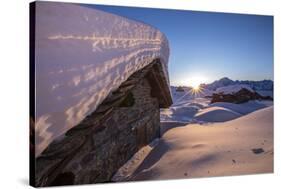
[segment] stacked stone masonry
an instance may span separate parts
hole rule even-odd
[[[36,186],[68,185],[77,184],[95,183],[110,182],[111,178],[117,170],[133,156],[140,148],[149,143],[154,139],[160,136],[160,118],[159,107],[163,107],[166,100],[166,106],[171,104],[169,89],[156,90],[161,87],[161,83],[155,84],[156,80],[152,76],[159,73],[161,76],[158,82],[166,83],[163,80],[164,75],[159,68],[159,62],[155,61],[141,70],[135,73],[115,91],[111,93],[98,108],[95,112],[88,116],[78,125],[67,132],[63,138],[56,140],[50,144],[36,160]],[[161,98],[160,93],[164,91]]]

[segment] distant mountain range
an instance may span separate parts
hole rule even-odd
[[[206,88],[204,89],[215,90],[218,88],[227,86],[232,85],[234,85],[241,84],[250,86],[253,90],[257,91],[261,90],[272,91],[273,89],[273,81],[271,80],[252,81],[248,80],[237,80],[235,81],[230,79],[226,77],[225,77],[208,84],[201,84],[201,87]]]

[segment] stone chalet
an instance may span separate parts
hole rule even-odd
[[[76,184],[98,183],[111,182],[112,175],[140,149],[156,138],[160,137],[160,108],[167,108],[172,104],[172,100],[170,92],[160,60],[157,59],[132,75],[116,90],[111,93],[94,112],[89,115],[76,126],[66,132],[65,137],[59,140],[53,141],[42,153],[36,160],[35,185],[40,186],[71,185]]]

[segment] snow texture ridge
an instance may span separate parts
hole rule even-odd
[[[47,145],[55,139],[62,136],[68,130],[76,125],[90,113],[94,111],[98,106],[112,91],[116,89],[134,73],[149,64],[155,59],[160,59],[166,78],[167,85],[169,86],[168,70],[169,48],[168,42],[164,34],[151,26],[91,8],[69,3],[36,2],[36,28],[35,60],[36,68],[35,72],[36,82],[36,112],[35,116],[36,144],[36,157],[47,147]]]

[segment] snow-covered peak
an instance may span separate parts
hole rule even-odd
[[[250,80],[235,80],[237,81],[232,80],[227,77],[224,77],[220,79],[213,82],[209,84],[203,84],[204,88],[206,88],[210,90],[215,90],[218,88],[231,85],[235,85],[242,84],[250,86],[253,90],[273,90],[273,81],[271,80],[252,81]]]
[[[226,77],[224,77],[220,79],[213,82],[209,84],[204,85],[204,87],[210,90],[216,90],[218,88],[230,85],[233,85],[235,82],[232,80]]]
[[[241,84],[237,84],[235,85],[231,85],[223,87],[217,88],[215,92],[216,93],[231,94],[233,94],[241,90],[242,89],[246,89],[252,92],[254,92],[254,90],[248,85]]]
[[[167,86],[169,86],[169,82],[167,65],[169,56],[169,46],[165,35],[155,28],[129,19],[94,9],[69,3],[36,2],[35,54],[36,74],[36,113],[35,117],[36,137],[36,155],[38,155],[46,148],[48,144],[71,128],[76,125],[90,113],[94,111],[98,106],[111,92],[119,87],[130,75],[148,65],[155,59],[160,59],[165,76]]]

